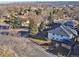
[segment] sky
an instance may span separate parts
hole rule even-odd
[[[29,1],[79,1],[79,0],[0,0],[0,3],[12,2],[18,2]]]
[[[0,0],[0,2],[11,1],[9,2],[13,2],[16,1],[14,2],[19,1],[79,1],[79,0]]]

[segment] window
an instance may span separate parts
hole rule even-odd
[[[55,35],[54,32],[53,35]]]
[[[63,37],[63,35],[60,36]]]
[[[58,38],[55,39],[58,40]]]

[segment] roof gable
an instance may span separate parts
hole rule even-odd
[[[72,36],[76,36],[77,34],[77,32],[73,29],[71,29],[71,28],[67,26],[61,25],[61,26],[54,29],[47,31],[50,33],[52,33],[58,35],[62,35],[70,37],[72,34]]]

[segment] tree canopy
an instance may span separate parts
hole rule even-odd
[[[13,17],[13,18],[9,20],[9,25],[10,23],[11,28],[20,28],[22,24],[22,20],[18,17]]]
[[[52,13],[50,12],[48,17],[48,21],[50,22],[54,21],[52,19]]]
[[[34,35],[37,34],[38,30],[37,25],[32,18],[30,21],[29,27],[30,35]]]
[[[45,25],[43,20],[38,28],[39,32],[41,32],[45,29]]]

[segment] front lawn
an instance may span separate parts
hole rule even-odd
[[[37,39],[31,38],[31,42],[32,41],[37,44],[46,49],[48,48],[48,41],[45,39]]]

